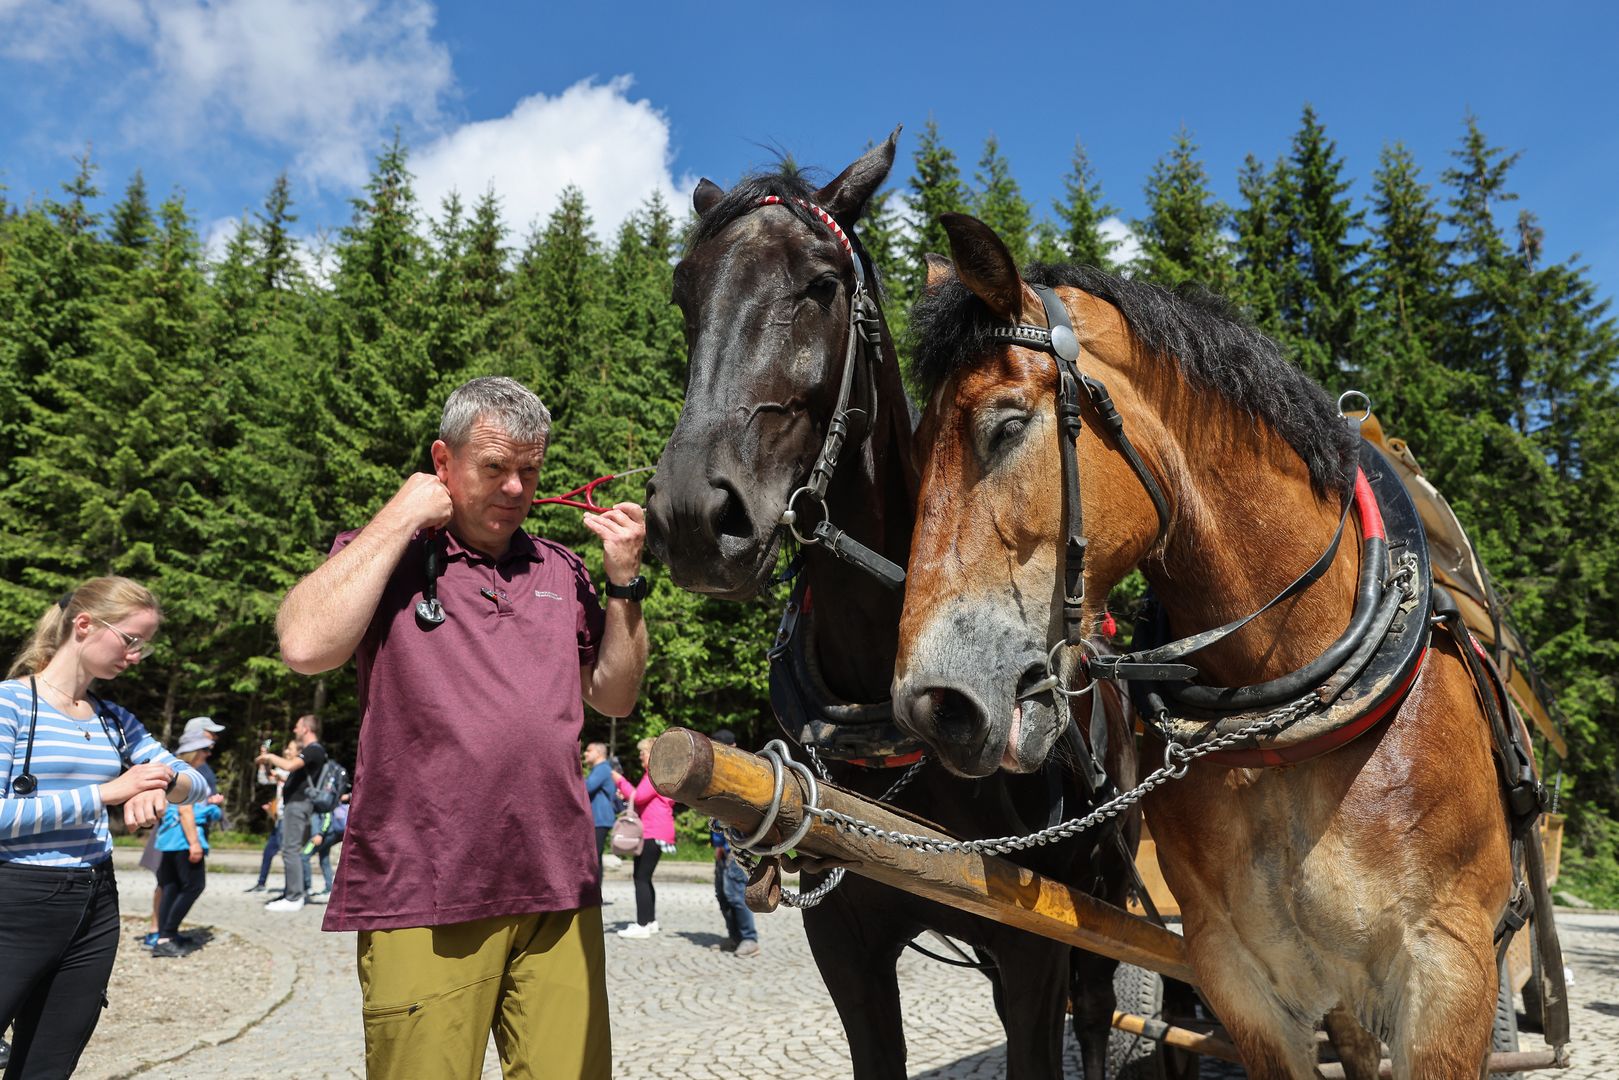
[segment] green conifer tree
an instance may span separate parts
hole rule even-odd
[[[1076,137],[1070,171],[1063,179],[1064,199],[1053,203],[1061,226],[1053,239],[1063,261],[1093,266],[1106,270],[1114,270],[1114,254],[1119,242],[1108,238],[1102,230],[1102,222],[1119,211],[1105,201],[1101,184],[1096,177],[1082,143]],[[1046,237],[1043,233],[1037,247],[1045,243]],[[1041,261],[1052,261],[1041,256]]]
[[[971,212],[995,230],[1005,243],[1019,267],[1029,262],[1032,225],[1031,210],[1011,172],[1010,164],[1000,151],[998,141],[993,134],[987,138],[975,178],[977,187],[970,196]]]
[[[1136,271],[1145,279],[1169,286],[1193,281],[1223,295],[1229,292],[1234,278],[1225,241],[1221,234],[1228,215],[1224,206],[1213,196],[1205,169],[1189,132],[1182,127],[1169,154],[1157,162],[1146,183],[1147,217],[1131,224],[1142,245]]]

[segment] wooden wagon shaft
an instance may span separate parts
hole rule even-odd
[[[915,851],[852,832],[842,832],[816,817],[797,849],[825,858],[846,862],[849,870],[893,887],[1012,926],[1191,983],[1196,983],[1180,937],[1089,895],[995,856]],[[758,827],[773,797],[773,769],[764,758],[713,742],[699,733],[675,728],[659,736],[652,749],[649,771],[656,790],[750,834]],[[881,828],[942,840],[954,839],[933,826],[836,787],[819,785],[820,806],[851,815]],[[770,843],[789,835],[805,820],[802,781],[789,771]]]
[[[1235,1045],[1216,1035],[1172,1025],[1150,1017],[1115,1011],[1112,1018],[1112,1027],[1130,1034],[1135,1034],[1168,1046],[1238,1064],[1243,1064]]]

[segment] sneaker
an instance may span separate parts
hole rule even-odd
[[[607,853],[602,856],[602,865],[606,868],[620,868],[623,864],[623,860],[617,854],[611,853]]]
[[[310,904],[323,905],[328,903],[330,894],[325,892],[319,893],[311,893],[306,896],[306,902]]]
[[[269,902],[265,906],[265,910],[273,912],[293,912],[300,911],[305,905],[305,901],[302,897],[295,900],[283,898]]]
[[[142,939],[142,945],[149,949],[158,943],[160,936],[158,932],[154,931],[145,934]]]
[[[180,943],[171,939],[167,939],[156,942],[151,951],[152,957],[163,958],[172,958],[182,956],[185,950]]]
[[[284,891],[278,891],[270,895],[264,902],[266,906],[277,901],[284,899],[286,895]]]
[[[265,890],[266,886],[264,882],[259,882],[245,889],[245,892],[250,893],[261,892]]]
[[[739,942],[729,939],[709,946],[711,951],[717,951],[727,953],[733,953],[737,950]]]
[[[757,940],[751,939],[745,939],[736,946],[734,953],[737,958],[751,957],[757,955],[761,952],[761,948]]]
[[[619,937],[639,939],[651,937],[657,930],[656,922],[648,924],[631,924],[617,931]]]

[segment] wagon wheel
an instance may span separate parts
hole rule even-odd
[[[1492,1052],[1516,1052],[1519,1048],[1518,1031],[1513,992],[1504,964],[1498,978],[1498,992],[1492,1037]],[[1498,1080],[1527,1080],[1521,1073],[1500,1073],[1491,1075]]]
[[[1161,1046],[1157,1041],[1115,1029],[1110,1031],[1107,1053],[1108,1075],[1116,1080],[1196,1080],[1200,1073],[1200,1056]],[[1121,962],[1115,974],[1114,985],[1119,1010],[1155,1019],[1190,1014],[1195,999],[1181,983],[1171,983],[1168,994],[1172,1008],[1165,1008],[1166,986],[1163,977],[1154,972]]]
[[[1545,1006],[1543,988],[1544,969],[1537,935],[1531,934],[1529,939],[1531,959],[1531,971],[1529,979],[1522,988],[1521,992],[1523,1001],[1525,1022],[1523,1026],[1525,1030],[1544,1032],[1544,1010]]]

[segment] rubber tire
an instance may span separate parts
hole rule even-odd
[[[1533,933],[1532,921],[1522,932],[1530,934],[1531,969],[1530,978],[1521,989],[1524,1019],[1523,1030],[1544,1033],[1544,997],[1542,991],[1544,972],[1538,940]]]
[[[1498,978],[1498,992],[1492,1037],[1492,1052],[1516,1052],[1519,1048],[1518,1028],[1513,993],[1504,966]],[[1490,1074],[1496,1080],[1528,1080],[1522,1073]]]
[[[1113,1080],[1198,1080],[1201,1060],[1198,1055],[1163,1049],[1156,1041],[1115,1029],[1110,1030],[1107,1052],[1107,1074]],[[1163,1020],[1164,1006],[1164,979],[1157,973],[1128,964],[1120,964],[1115,974],[1114,985],[1119,1011]]]

